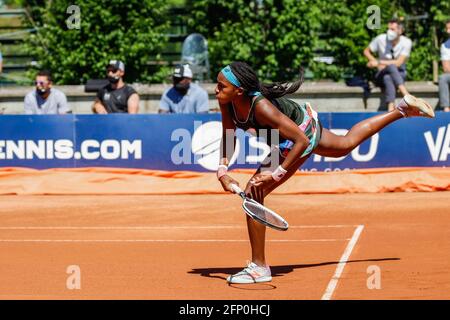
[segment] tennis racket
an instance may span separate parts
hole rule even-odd
[[[278,214],[268,208],[254,200],[247,197],[243,191],[236,184],[231,184],[230,186],[234,193],[238,194],[243,200],[242,206],[247,215],[248,215],[255,220],[267,226],[280,231],[286,231],[289,226],[288,222]]]

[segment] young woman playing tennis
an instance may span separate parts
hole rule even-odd
[[[234,62],[227,66],[218,74],[215,92],[221,109],[223,130],[222,141],[222,154],[217,174],[219,180],[225,190],[232,192],[231,184],[240,184],[227,174],[228,165],[234,152],[235,131],[238,127],[244,130],[276,129],[279,133],[279,143],[276,147],[279,166],[269,171],[262,164],[246,185],[245,193],[251,198],[262,204],[266,196],[292,176],[312,153],[328,157],[341,157],[348,154],[361,143],[391,123],[405,117],[419,116],[433,118],[434,114],[432,107],[423,100],[410,96],[405,96],[393,111],[371,117],[358,123],[350,129],[345,136],[339,136],[322,127],[316,113],[308,103],[299,104],[282,96],[293,93],[298,90],[303,81],[303,73],[298,81],[290,83],[280,83],[266,84],[260,83],[254,70],[244,62]],[[247,216],[247,225],[252,253],[252,260],[244,270],[227,278],[228,283],[251,283],[272,281],[271,272],[265,258],[265,226]]]

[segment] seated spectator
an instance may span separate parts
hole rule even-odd
[[[406,62],[410,54],[412,45],[412,41],[408,38],[402,35],[404,31],[404,27],[402,23],[396,19],[389,20],[387,33],[381,34],[372,40],[368,47],[364,50],[364,54],[369,61],[366,65],[370,68],[377,68],[377,72],[375,76],[375,84],[383,89],[388,111],[394,110],[397,88],[403,96],[410,94],[405,86],[406,72]],[[371,54],[376,52],[378,59]]]
[[[441,59],[443,70],[443,74],[440,75],[439,80],[439,100],[441,109],[446,112],[450,112],[450,95],[449,91],[450,81],[450,19],[446,23],[446,32],[449,38],[444,42],[442,43],[440,51],[441,55]]]
[[[160,101],[159,113],[208,113],[209,109],[208,94],[205,89],[202,88],[198,85],[192,82],[193,73],[188,64],[180,65],[175,67],[173,75],[173,86],[164,92]]]
[[[123,62],[116,60],[111,60],[107,66],[107,77],[109,81],[109,84],[99,90],[93,106],[93,112],[98,114],[117,113],[127,113],[134,114],[138,113],[139,107],[139,97],[134,88],[122,81],[125,74],[125,67]]]
[[[25,114],[62,114],[71,113],[71,109],[69,108],[65,94],[61,91],[52,87],[52,79],[49,71],[40,71],[35,78],[35,83],[36,89],[27,94],[24,100],[24,106]]]

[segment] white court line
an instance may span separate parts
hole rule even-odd
[[[356,245],[358,239],[365,225],[359,225],[354,232],[352,237],[345,250],[337,266],[336,270],[325,291],[321,299],[322,300],[330,300],[338,283],[340,277],[355,245]]]
[[[136,230],[171,229],[242,229],[247,227],[245,226],[228,226],[230,225],[220,226],[215,225],[211,226],[122,226],[78,226],[20,226],[0,227],[0,230]],[[288,228],[295,229],[322,228],[337,228],[356,227],[359,225],[304,225],[300,226],[291,226]]]
[[[154,242],[247,242],[250,240],[244,239],[184,239],[0,239],[0,243],[5,242],[15,243],[26,242],[90,242]],[[347,241],[351,239],[303,239],[301,240],[266,240],[266,242],[330,242]]]

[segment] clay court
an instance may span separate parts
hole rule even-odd
[[[275,209],[289,221],[291,227],[285,232],[268,229],[266,254],[272,269],[273,282],[264,284],[228,286],[225,280],[227,276],[241,270],[251,255],[240,198],[229,194],[120,195],[4,195],[0,197],[0,249],[1,299],[253,299],[450,299],[450,241],[450,191],[436,192],[367,193],[349,194],[273,194],[267,200],[266,205]],[[68,278],[67,268],[74,265],[80,268],[81,289],[68,290],[66,283]],[[380,269],[381,289],[369,289],[367,285],[373,266]]]

